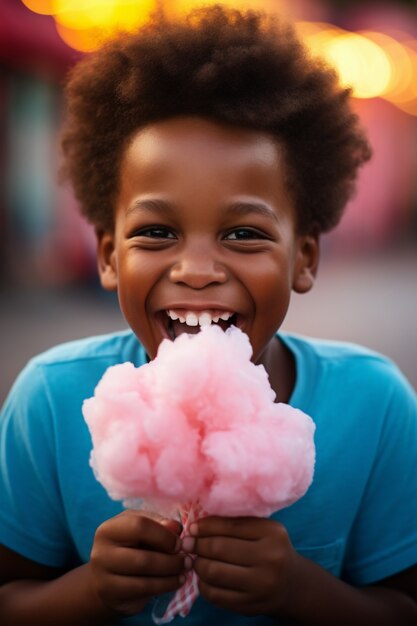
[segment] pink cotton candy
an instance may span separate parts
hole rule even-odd
[[[197,500],[205,513],[229,516],[248,515],[265,516],[296,501],[305,493],[312,481],[315,457],[313,420],[305,414],[285,404],[277,404],[264,367],[250,362],[252,352],[248,337],[234,327],[225,332],[212,324],[194,335],[182,334],[173,341],[163,340],[155,360],[136,369],[130,362],[108,368],[97,386],[94,397],[84,401],[83,413],[91,433],[93,444],[91,463],[96,476],[112,498],[125,501],[141,500],[165,513]]]

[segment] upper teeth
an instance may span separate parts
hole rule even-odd
[[[232,317],[233,313],[228,311],[220,312],[203,311],[199,312],[193,311],[182,312],[180,313],[173,310],[166,310],[167,314],[173,321],[178,320],[182,323],[185,323],[189,326],[196,326],[198,325],[203,326],[210,325],[212,322],[217,323],[221,319],[226,321]]]

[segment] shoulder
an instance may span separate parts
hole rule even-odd
[[[131,331],[124,331],[116,333],[86,338],[58,345],[32,358],[18,376],[6,400],[4,409],[30,407],[32,413],[35,406],[58,404],[71,404],[81,394],[92,395],[96,385],[106,369],[112,365],[126,361],[130,361],[138,366],[146,362],[146,354],[143,348]]]
[[[361,415],[365,409],[371,409],[382,418],[390,414],[394,416],[400,410],[417,418],[417,397],[414,389],[395,363],[384,355],[357,344],[304,337],[299,335],[284,333],[279,336],[293,353],[296,361],[297,381],[295,392],[303,401],[312,402],[316,405],[334,407],[350,407],[351,413],[355,409],[357,414]]]
[[[84,338],[57,345],[43,352],[31,359],[30,363],[35,366],[51,366],[63,364],[67,364],[77,361],[111,358],[120,357],[138,350],[140,345],[130,330],[127,330],[114,333]]]
[[[280,335],[286,343],[307,355],[309,353],[317,359],[334,362],[350,364],[353,360],[392,363],[389,359],[383,355],[364,346],[355,343],[309,337],[292,333],[280,333]]]
[[[361,345],[347,342],[319,339],[284,332],[281,337],[288,347],[294,352],[297,363],[301,368],[315,368],[317,372],[321,371],[330,376],[340,377],[343,373],[345,385],[351,378],[356,379],[360,377],[362,381],[366,380],[370,384],[374,379],[379,385],[381,380],[392,381],[393,385],[407,383],[404,376],[396,364],[386,356]]]
[[[146,362],[146,355],[144,349],[130,330],[90,337],[64,343],[51,348],[31,359],[22,374],[31,373],[35,370],[41,371],[48,380],[54,377],[55,373],[60,376],[67,374],[73,376],[77,374],[82,377],[94,374],[95,368],[101,370],[117,363],[130,361],[138,366]]]

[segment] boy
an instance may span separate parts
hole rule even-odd
[[[97,229],[99,274],[104,288],[117,291],[122,311],[133,331],[85,340],[58,347],[33,360],[18,379],[4,407],[1,422],[0,524],[1,558],[0,620],[5,624],[95,624],[120,623],[151,624],[152,598],[179,588],[189,567],[197,571],[201,596],[184,622],[192,624],[417,624],[417,403],[415,394],[392,363],[362,348],[276,333],[285,318],[292,290],[303,294],[312,288],[319,258],[319,234],[334,226],[352,192],[357,169],[371,154],[348,101],[349,92],[339,88],[333,72],[307,57],[290,29],[253,13],[242,14],[217,7],[193,13],[186,22],[175,23],[158,16],[138,33],[118,39],[84,60],[73,72],[68,86],[69,118],[63,142],[67,170],[84,213]],[[314,483],[301,501],[267,519],[210,517],[200,521],[181,547],[179,523],[123,509],[109,498],[95,480],[88,462],[92,444],[80,410],[83,403],[109,365],[130,360],[138,366],[155,357],[161,339],[198,331],[202,315],[225,328],[233,322],[250,336],[255,362],[264,364],[279,401],[289,402],[311,415],[316,423],[317,460]],[[184,553],[197,554],[194,563]]]

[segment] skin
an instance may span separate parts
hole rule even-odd
[[[285,317],[292,291],[307,292],[313,285],[319,257],[318,238],[300,232],[295,209],[285,184],[285,157],[283,149],[263,133],[227,127],[196,118],[179,118],[148,126],[137,133],[127,147],[120,169],[120,189],[116,203],[114,232],[98,232],[99,272],[104,289],[117,290],[122,312],[152,359],[160,343],[168,334],[165,309],[207,310],[220,309],[236,312],[236,323],[250,336],[254,361],[265,365],[279,401],[288,401],[296,377],[292,358],[275,336]],[[295,551],[284,526],[269,519],[207,517],[191,527],[192,535],[179,542],[179,523],[134,511],[127,511],[103,523],[96,531],[89,563],[65,573],[37,564],[5,548],[0,548],[0,622],[9,624],[110,624],[117,616],[140,612],[150,597],[179,588],[190,562],[183,552],[196,555],[193,567],[198,575],[201,594],[212,604],[242,614],[263,614],[301,624],[373,624],[398,626],[417,623],[417,566],[364,589],[345,584]]]
[[[120,191],[117,202],[115,232],[99,234],[99,269],[104,289],[117,291],[122,312],[151,357],[155,357],[159,344],[168,334],[164,325],[167,309],[229,310],[237,313],[237,324],[250,338],[255,362],[264,364],[279,400],[288,400],[294,383],[292,358],[274,335],[286,316],[292,290],[302,294],[312,288],[320,251],[316,236],[297,234],[295,208],[285,185],[285,165],[283,149],[267,136],[256,132],[232,128],[193,118],[179,118],[146,127],[134,137],[126,151],[122,165]]]

